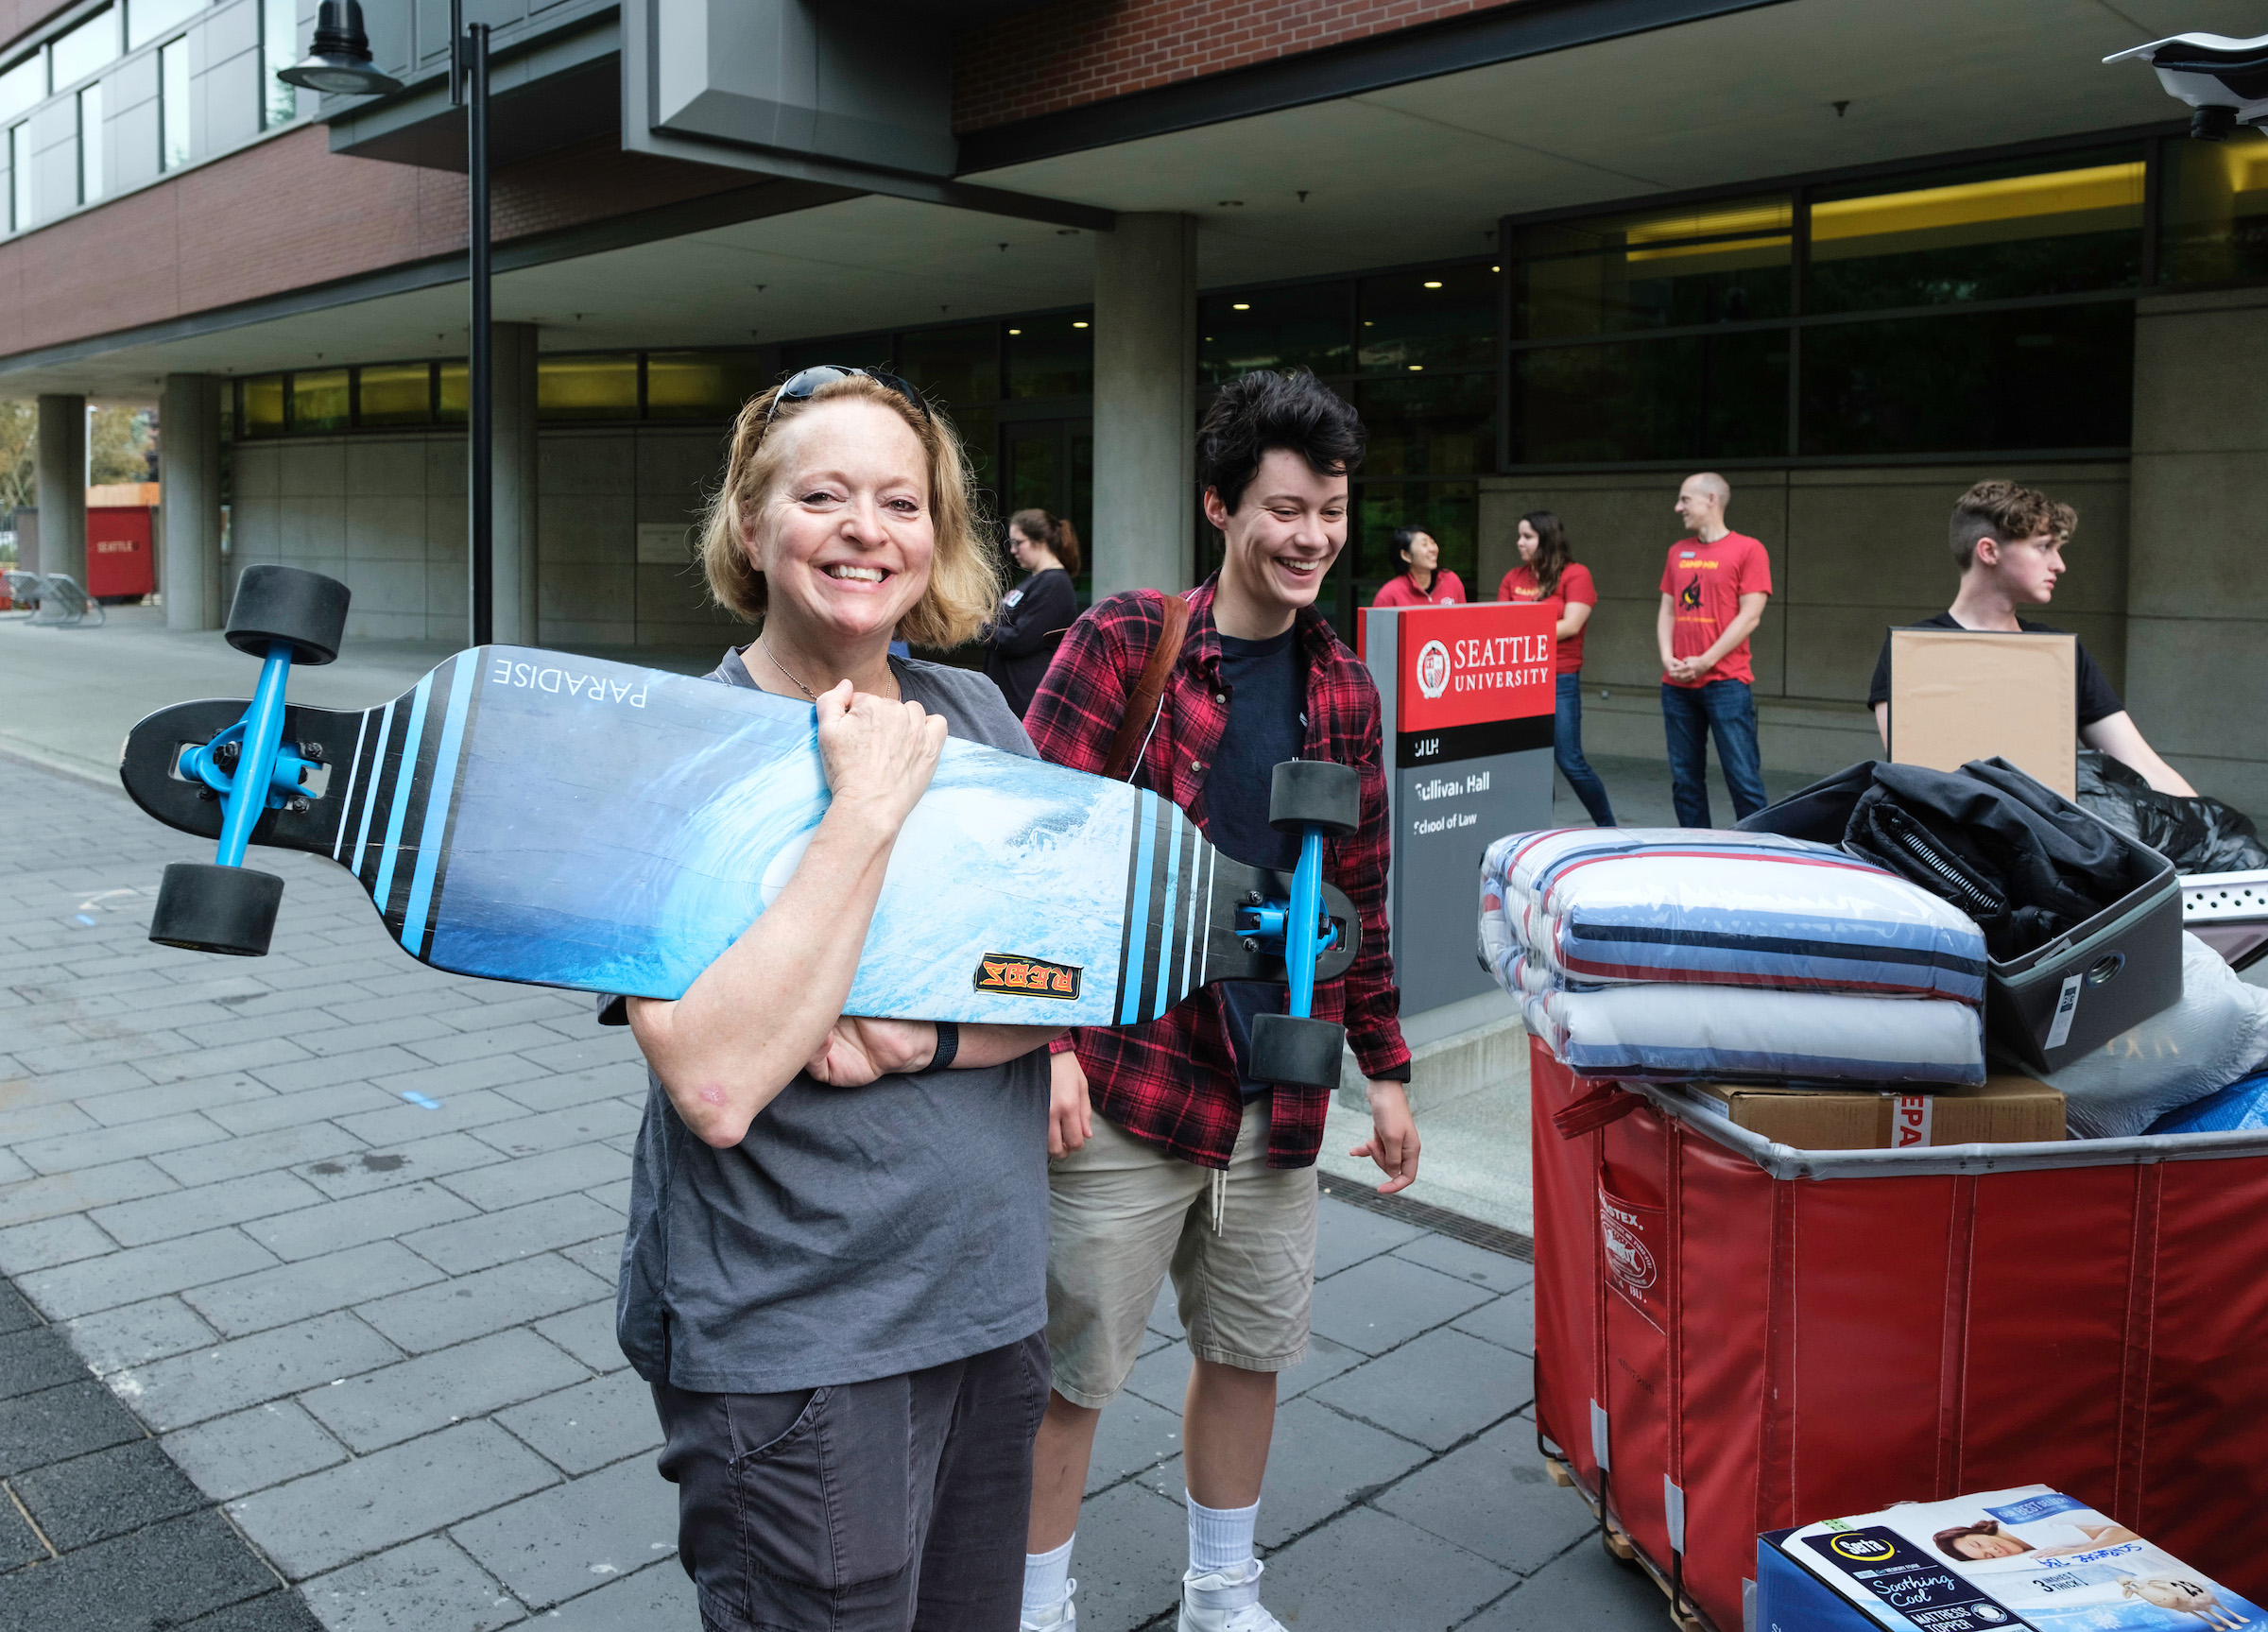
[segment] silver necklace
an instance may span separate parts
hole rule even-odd
[[[757,644],[768,661],[781,675],[798,688],[810,700],[816,702],[816,694],[784,667],[771,652],[766,642],[760,639]]]

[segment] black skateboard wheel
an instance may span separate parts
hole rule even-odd
[[[1254,1080],[1334,1091],[1340,1084],[1344,1028],[1336,1023],[1277,1014],[1261,1014],[1254,1018],[1251,1036],[1251,1068]]]
[[[279,876],[251,869],[208,864],[178,863],[165,868],[148,937],[154,942],[188,950],[242,956],[263,956],[267,953],[284,883]]]
[[[1272,774],[1269,824],[1278,831],[1294,834],[1312,825],[1330,837],[1346,837],[1357,832],[1360,825],[1360,779],[1356,768],[1329,762],[1297,760],[1277,764]]]
[[[347,585],[322,575],[279,565],[260,564],[247,568],[241,575],[225,631],[226,640],[238,650],[265,660],[271,644],[281,640],[291,644],[295,662],[312,665],[327,664],[336,658],[351,598]]]

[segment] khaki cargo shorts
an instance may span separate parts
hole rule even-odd
[[[1079,1150],[1051,1161],[1047,1337],[1056,1391],[1075,1404],[1099,1410],[1122,1389],[1144,1343],[1144,1326],[1169,1272],[1177,1290],[1179,1314],[1197,1358],[1254,1371],[1280,1371],[1303,1359],[1308,1345],[1317,1225],[1317,1170],[1267,1167],[1268,1120],[1265,1099],[1247,1107],[1220,1196],[1220,1228],[1214,1229],[1215,1172],[1171,1157],[1095,1114],[1092,1136]]]

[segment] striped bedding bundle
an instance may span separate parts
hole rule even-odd
[[[1483,954],[1509,989],[1505,959],[1525,954],[1569,988],[1662,982],[1983,1001],[1987,954],[1978,927],[1950,904],[1879,867],[1831,847],[1785,837],[1708,830],[1586,828],[1515,834],[1490,846],[1483,868]]]
[[[1981,932],[1955,909],[1881,868],[1829,847],[1769,835],[1698,830],[1568,830],[1510,835],[1489,847],[1481,873],[1480,955],[1507,991],[1521,1001],[1529,1028],[1572,1070],[1588,1076],[1675,1079],[1702,1076],[1796,1082],[1981,1084],[1985,1076],[1981,1007],[1986,962]]]

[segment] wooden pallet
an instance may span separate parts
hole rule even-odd
[[[1608,1518],[1601,1525],[1601,1544],[1612,1557],[1640,1569],[1662,1591],[1671,1623],[1680,1632],[1716,1632],[1715,1627],[1689,1605],[1680,1607],[1671,1582],[1637,1549],[1632,1539]],[[1553,1485],[1573,1489],[1596,1517],[1601,1517],[1597,1501],[1578,1483],[1567,1462],[1547,1452],[1543,1456],[1545,1473]]]

